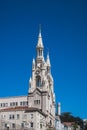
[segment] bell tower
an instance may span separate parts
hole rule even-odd
[[[52,125],[53,124],[55,124],[54,120],[55,114],[55,100],[54,85],[53,78],[51,72],[51,66],[49,54],[48,52],[47,56],[45,61],[44,54],[44,48],[42,38],[41,31],[41,27],[39,30],[38,41],[36,47],[36,57],[37,58],[33,59],[32,64],[32,75],[29,81],[28,99],[28,106],[31,107],[37,108],[41,110],[43,112],[48,115],[48,117],[47,122]]]

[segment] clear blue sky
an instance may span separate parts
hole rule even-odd
[[[31,75],[32,60],[36,55],[36,48],[38,33],[38,27],[40,23],[42,26],[42,33],[44,46],[45,48],[44,52],[45,58],[48,48],[50,55],[52,70],[52,74],[54,79],[54,85],[56,96],[56,102],[60,101],[62,108],[62,112],[71,112],[74,116],[78,116],[82,118],[87,118],[87,1],[85,0],[0,0],[0,97],[12,96],[21,95],[27,95],[28,89],[28,81]]]

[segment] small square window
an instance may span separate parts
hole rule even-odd
[[[6,122],[4,126],[5,126],[6,129],[7,125]]]
[[[22,106],[22,102],[20,102],[21,107]]]
[[[31,128],[33,128],[33,122],[31,122]]]
[[[16,116],[12,115],[12,119],[16,118],[14,117]]]
[[[8,107],[8,103],[6,103],[5,106]]]
[[[33,119],[33,114],[31,114],[31,119]]]
[[[40,124],[40,129],[42,129],[42,124]]]
[[[15,102],[13,102],[13,106],[15,106]]]
[[[21,123],[21,128],[24,128],[24,123]]]
[[[16,102],[16,106],[18,106],[18,102]]]
[[[39,99],[39,103],[40,105],[40,101]]]
[[[18,115],[17,113],[17,119],[21,118],[20,117],[19,113]]]
[[[11,115],[9,115],[9,119],[11,119]]]
[[[13,128],[15,128],[15,124],[13,122],[12,127]]]
[[[10,106],[12,106],[13,105],[11,101]]]
[[[3,107],[5,107],[5,103],[3,103]]]

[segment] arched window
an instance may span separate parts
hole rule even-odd
[[[52,121],[50,119],[50,127],[52,125]]]
[[[31,122],[30,125],[31,128],[33,128],[33,122]]]
[[[38,56],[42,56],[42,50],[38,50]]]
[[[41,57],[42,55],[42,49],[41,51]]]
[[[39,87],[41,86],[41,80],[40,76],[37,76],[36,79],[36,86]]]
[[[40,49],[39,51],[39,57],[40,55]]]

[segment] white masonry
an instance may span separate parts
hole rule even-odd
[[[24,129],[26,128],[28,130],[46,130],[50,128],[55,128],[55,112],[56,114],[55,105],[55,98],[54,87],[54,83],[53,78],[51,72],[51,65],[49,55],[48,53],[45,61],[44,52],[44,47],[42,39],[41,30],[41,29],[39,30],[38,41],[36,47],[36,58],[32,60],[32,74],[29,81],[29,85],[28,94],[27,96],[23,96],[6,98],[0,98],[0,129],[10,129],[8,130],[15,129]],[[59,110],[59,115],[60,113],[60,108]]]

